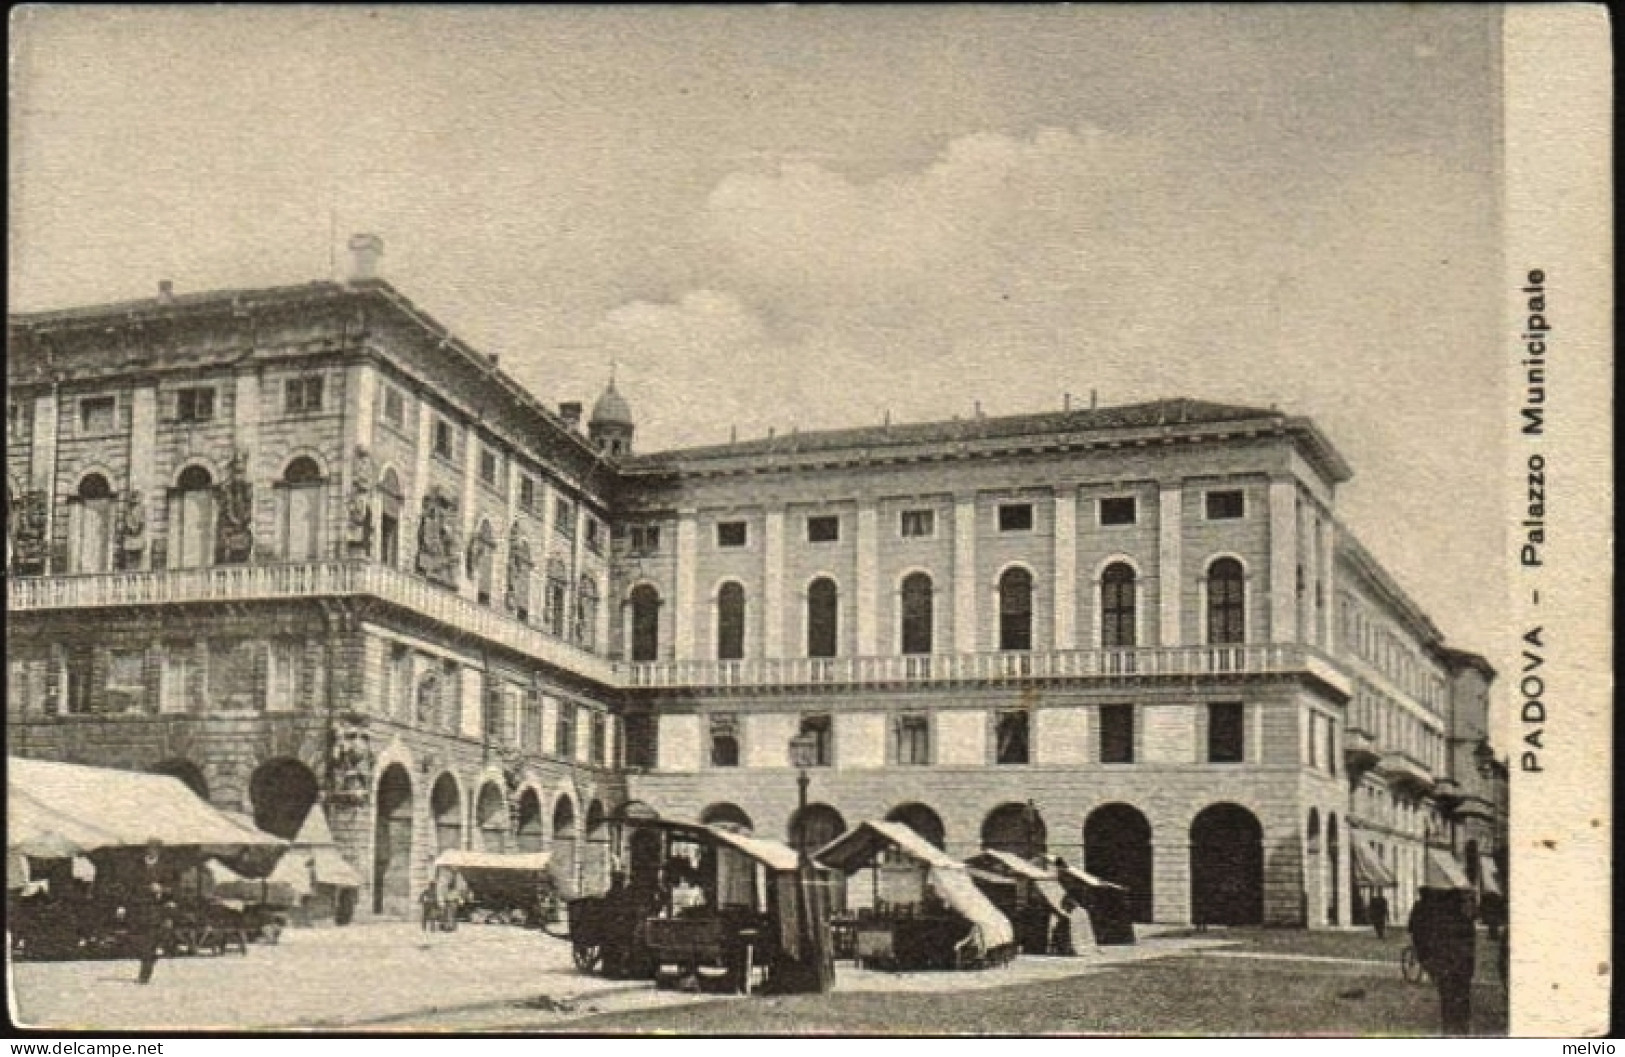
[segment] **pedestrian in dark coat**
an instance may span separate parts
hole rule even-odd
[[[1434,980],[1440,996],[1442,1035],[1463,1037],[1469,1033],[1471,988],[1475,967],[1476,928],[1466,891],[1422,888],[1408,923],[1413,949],[1420,964]]]
[[[157,842],[152,842],[144,856],[141,882],[133,894],[129,911],[130,925],[140,966],[137,982],[144,985],[150,982],[161,950],[169,946],[168,935],[172,926],[166,893],[159,870],[161,855]]]
[[[1389,906],[1380,888],[1374,894],[1369,904],[1369,911],[1373,927],[1378,940],[1385,938],[1385,935],[1389,917]]]

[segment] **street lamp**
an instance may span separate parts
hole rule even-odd
[[[806,813],[810,777],[807,770],[817,763],[818,738],[810,732],[803,732],[790,739],[788,746],[791,765],[798,769],[798,800],[796,844],[799,854],[805,859],[807,854]]]

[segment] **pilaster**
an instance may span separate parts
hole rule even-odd
[[[1159,493],[1158,544],[1158,588],[1161,634],[1160,646],[1174,647],[1182,644],[1182,596],[1184,580],[1182,560],[1183,490],[1180,483],[1162,484]]]
[[[1297,611],[1296,569],[1297,543],[1297,488],[1294,480],[1288,479],[1271,480],[1269,487],[1268,509],[1269,525],[1269,572],[1267,589],[1270,600],[1268,641],[1276,643],[1292,642],[1295,638]],[[1256,581],[1250,590],[1257,591]]]
[[[977,589],[976,550],[977,509],[975,494],[955,497],[954,554],[954,611],[955,651],[961,653],[976,652],[978,643],[977,622],[979,597]]]
[[[783,510],[769,510],[765,515],[763,537],[763,591],[762,614],[763,655],[771,658],[784,657],[785,600],[784,595],[784,544],[785,516]]]
[[[1055,497],[1054,532],[1054,614],[1053,621],[1055,650],[1069,650],[1076,647],[1075,617],[1076,613],[1076,566],[1077,552],[1076,531],[1077,497],[1074,489],[1066,487]]]
[[[695,594],[697,555],[697,529],[696,512],[690,510],[679,512],[676,537],[676,596],[673,608],[673,651],[675,660],[690,660],[695,658],[694,636],[696,599]]]
[[[877,654],[878,594],[878,512],[872,500],[865,500],[860,503],[857,514],[856,549],[856,652],[858,656],[872,656]]]

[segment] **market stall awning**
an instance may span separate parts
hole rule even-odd
[[[1375,853],[1368,840],[1357,832],[1353,837],[1351,844],[1353,854],[1352,861],[1354,883],[1359,886],[1388,888],[1396,887],[1397,882],[1392,873]]]
[[[435,867],[461,869],[539,871],[547,869],[551,856],[546,852],[518,853],[506,853],[453,849],[441,853],[435,862]]]
[[[316,802],[311,808],[293,841],[293,848],[306,852],[310,862],[310,872],[315,883],[337,887],[360,888],[362,883],[358,874],[338,850],[321,804]]]
[[[1054,879],[1053,871],[1040,867],[1010,852],[993,849],[986,849],[966,860],[971,867],[1001,870],[1009,875],[1035,881],[1045,879]]]
[[[1473,887],[1461,865],[1453,854],[1442,849],[1429,847],[1426,851],[1424,879],[1421,887],[1440,889],[1469,889]]]
[[[165,846],[198,847],[229,854],[248,848],[284,845],[285,841],[235,822],[203,800],[175,777],[10,757],[8,761],[8,848],[46,847],[54,843],[75,853],[114,847],[136,847],[160,840]]]

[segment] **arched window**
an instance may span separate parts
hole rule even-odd
[[[914,572],[902,581],[901,600],[901,652],[906,655],[919,654],[930,654],[933,650],[934,623],[933,582],[929,575],[923,572]]]
[[[1032,649],[1032,605],[1033,583],[1031,574],[1025,568],[1013,567],[1006,570],[999,579],[999,649],[1009,651],[1025,651]]]
[[[1106,648],[1129,648],[1137,645],[1136,614],[1136,577],[1134,569],[1125,562],[1114,562],[1104,570],[1101,577],[1100,594],[1101,647]]]
[[[313,459],[301,456],[290,463],[284,472],[282,483],[280,530],[284,541],[284,558],[289,561],[312,561],[320,558],[320,537],[324,482],[319,466]]]
[[[597,583],[592,577],[583,575],[580,579],[578,586],[574,640],[584,648],[591,649],[595,647],[599,597]]]
[[[655,661],[659,657],[659,620],[660,598],[657,589],[648,584],[641,584],[633,589],[630,595],[631,613],[631,628],[630,659],[635,662]]]
[[[808,589],[807,602],[807,646],[808,656],[814,658],[834,658],[838,652],[838,588],[834,581],[826,577],[820,577],[812,582]]]
[[[399,479],[393,468],[385,471],[379,486],[379,558],[382,563],[393,567],[399,565],[400,524],[401,520],[402,491]]]
[[[192,466],[183,471],[171,496],[169,516],[170,564],[178,568],[206,567],[212,563],[215,509],[212,478],[207,470],[199,466]]]
[[[722,660],[733,660],[742,659],[744,655],[745,623],[745,611],[746,603],[744,589],[739,583],[731,581],[722,586],[717,595],[717,659]]]
[[[1245,573],[1239,561],[1226,557],[1215,560],[1208,568],[1208,594],[1207,605],[1208,645],[1238,644],[1245,642]]]
[[[94,473],[85,477],[80,483],[70,511],[71,570],[80,573],[99,573],[108,571],[110,566],[114,497],[106,478]]]

